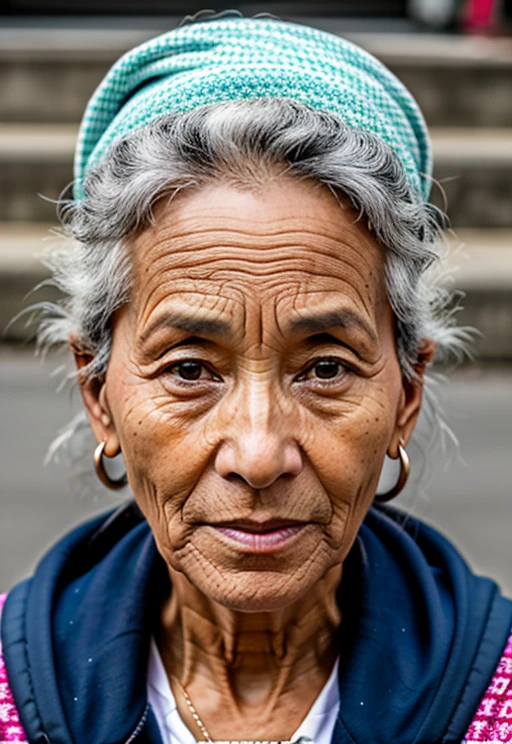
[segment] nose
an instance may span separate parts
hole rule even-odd
[[[267,488],[283,476],[296,476],[302,471],[303,461],[300,447],[293,434],[293,412],[284,410],[277,396],[273,396],[270,390],[260,389],[246,390],[239,395],[235,405],[228,414],[227,430],[217,451],[215,461],[215,469],[222,478],[237,477],[242,479],[251,487],[257,489]]]

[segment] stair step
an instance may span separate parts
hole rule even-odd
[[[47,123],[43,124],[25,123],[0,123],[0,156],[6,163],[10,157],[13,161],[25,158],[45,161],[55,159],[68,163],[72,157],[78,133],[78,125],[74,123]],[[506,163],[512,159],[512,128],[483,128],[475,129],[459,127],[438,127],[430,129],[435,159],[445,162],[468,163],[491,162],[495,164]]]
[[[447,268],[453,270],[447,279],[464,292],[463,309],[457,316],[459,325],[469,325],[480,330],[483,336],[475,341],[475,352],[478,358],[490,360],[512,360],[512,229],[500,230],[479,230],[461,230],[450,239],[454,250],[447,262]],[[46,287],[27,298],[32,289],[49,275],[37,257],[48,247],[58,242],[50,225],[33,223],[27,226],[13,223],[2,223],[0,229],[0,329],[4,329],[11,319],[24,307],[34,302],[46,299],[56,299],[59,295],[54,288]],[[22,318],[12,325],[3,337],[4,341],[27,340],[35,329],[26,327],[26,319]]]
[[[446,262],[447,268],[453,271],[452,280],[456,286],[464,291],[479,290],[507,290],[512,292],[512,229],[496,229],[492,230],[476,229],[460,229],[450,239],[452,251]]]
[[[512,225],[512,129],[488,129],[436,128],[431,131],[435,161],[434,176],[438,184],[432,190],[432,201],[444,209],[446,200],[448,213],[454,227],[506,227]]]
[[[476,287],[482,288],[495,287],[512,289],[512,228],[506,229],[461,229],[449,234],[450,254],[446,260],[446,267],[450,272],[456,286],[464,290]],[[0,224],[0,272],[11,272],[21,273],[28,271],[40,277],[44,276],[46,271],[42,265],[39,257],[45,250],[61,241],[60,228],[56,223],[21,223],[5,222]]]
[[[467,129],[459,128],[433,128],[431,132],[436,163],[435,177],[440,186],[433,186],[433,201],[443,208],[444,202],[443,190],[448,201],[448,212],[455,227],[512,227],[512,129],[498,128]],[[5,124],[0,124],[0,221],[51,221],[55,216],[55,201],[72,179],[72,158],[78,130],[77,124]]]
[[[431,130],[431,134],[435,161],[442,163],[444,167],[449,164],[460,164],[465,166],[482,164],[506,167],[512,158],[512,128],[480,128],[476,129],[456,127],[458,128],[435,128]]]
[[[0,157],[2,162],[6,164],[11,163],[16,164],[25,162],[32,163],[44,163],[49,164],[64,163],[67,168],[72,160],[78,133],[78,126],[74,124],[57,123],[51,124],[16,123],[10,124],[0,123]]]
[[[415,95],[431,126],[512,126],[512,49],[508,39],[471,38],[400,33],[350,33],[341,18],[292,18],[346,36],[376,55],[398,75]],[[76,122],[80,119],[88,99],[108,69],[124,51],[173,26],[181,19],[169,18],[140,29],[92,28],[43,29],[31,28],[0,28],[0,121]]]

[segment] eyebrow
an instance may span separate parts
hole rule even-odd
[[[371,344],[377,344],[378,340],[375,332],[367,322],[357,314],[349,309],[342,309],[313,315],[301,317],[293,320],[290,324],[290,331],[293,333],[303,332],[313,334],[321,333],[335,327],[341,327],[349,330],[355,328],[362,330],[368,337]]]
[[[232,331],[228,323],[219,319],[215,319],[194,317],[181,313],[175,312],[166,313],[157,318],[150,326],[143,331],[139,340],[141,344],[145,343],[151,335],[164,328],[180,330],[198,336],[232,336]]]

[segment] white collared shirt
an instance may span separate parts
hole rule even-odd
[[[156,643],[152,639],[149,660],[147,682],[148,700],[157,719],[164,744],[196,744],[196,739],[181,718]],[[340,701],[337,679],[338,675],[338,659],[327,682],[302,722],[289,741],[296,743],[300,739],[310,741],[316,744],[330,744]]]

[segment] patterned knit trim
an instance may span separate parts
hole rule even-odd
[[[465,744],[498,744],[502,742],[512,742],[512,636],[510,636],[508,643],[491,683],[481,703],[466,735]]]
[[[27,739],[19,718],[8,682],[7,673],[2,652],[1,639],[0,641],[0,744],[11,744],[14,742],[20,744],[28,744]],[[4,594],[0,596],[0,616],[7,595]]]
[[[512,634],[491,682],[464,739],[464,744],[500,744],[512,742]],[[6,668],[4,663],[0,640],[0,744],[28,744],[25,733],[21,725],[8,682]],[[0,596],[0,614],[6,598],[5,594]]]

